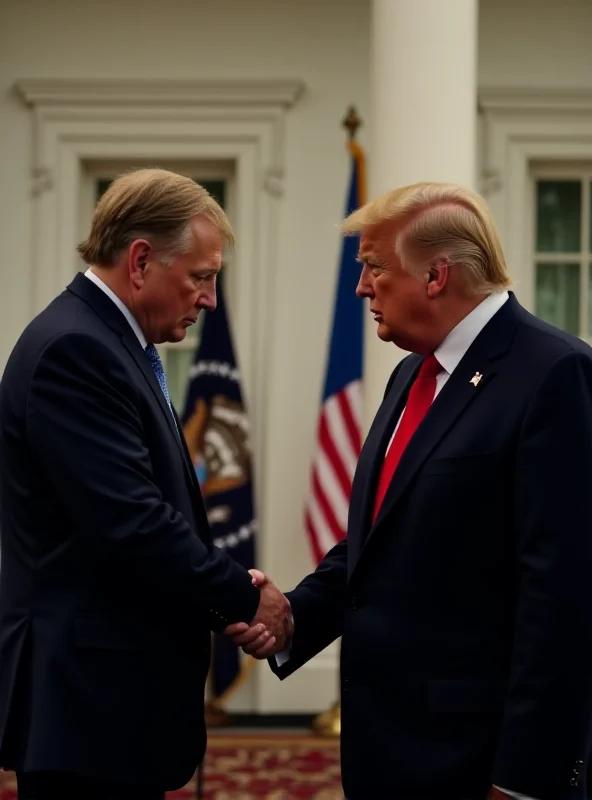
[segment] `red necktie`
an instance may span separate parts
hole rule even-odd
[[[430,407],[436,393],[436,377],[441,370],[441,366],[433,354],[425,358],[418,374],[411,388],[406,406],[401,420],[384,461],[377,488],[373,520],[375,520],[402,454],[414,433]]]

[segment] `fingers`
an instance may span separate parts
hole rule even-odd
[[[243,651],[248,655],[252,655],[258,658],[263,658],[266,656],[258,654],[263,652],[272,651],[276,645],[277,641],[275,637],[270,635],[267,631],[261,635],[251,644],[243,647]]]
[[[252,578],[252,585],[257,586],[261,586],[265,584],[268,580],[264,574],[264,573],[256,569],[252,569],[248,571]]]
[[[256,651],[250,654],[257,659],[265,659],[270,657],[281,651],[284,647],[278,643],[275,637],[271,637],[268,642]]]
[[[234,643],[238,646],[244,649],[247,647],[252,648],[255,642],[259,640],[259,647],[269,639],[269,632],[264,624],[258,623],[237,634],[232,637]]]
[[[249,624],[242,622],[232,624],[226,627],[223,632],[226,635],[231,637],[231,638],[243,633],[249,629]]]

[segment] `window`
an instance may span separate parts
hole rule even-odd
[[[203,313],[198,319],[198,323],[188,329],[186,338],[180,343],[164,343],[157,345],[165,371],[172,402],[180,415],[183,411],[190,367],[194,359],[199,339],[199,334],[203,317]],[[198,164],[162,164],[162,166],[182,173],[192,175],[196,181],[206,188],[229,214],[229,192],[232,187],[232,165],[222,162],[218,164],[210,163]],[[92,209],[117,175],[131,166],[144,166],[135,162],[131,164],[110,164],[106,163],[87,165],[87,177],[90,182],[89,187],[92,197]]]
[[[591,282],[592,278],[592,164],[576,164],[564,166],[542,165],[533,168],[534,210],[533,252],[535,288],[535,313],[544,320],[572,334],[588,340],[592,338]]]

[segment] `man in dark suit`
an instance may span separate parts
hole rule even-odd
[[[223,211],[204,189],[188,178],[162,170],[140,170],[117,179],[98,203],[89,237],[78,249],[89,267],[27,327],[10,356],[0,388],[0,523],[2,556],[0,582],[0,765],[17,771],[20,800],[153,800],[188,781],[205,753],[206,735],[203,714],[205,680],[209,664],[211,631],[253,620],[271,646],[283,640],[287,603],[274,587],[254,587],[250,575],[211,542],[206,514],[155,344],[181,340],[202,309],[214,309],[223,239],[232,240],[232,232]]]
[[[411,352],[394,370],[360,456],[352,491],[347,539],[332,549],[316,570],[288,594],[295,622],[290,647],[271,660],[272,668],[284,679],[341,635],[342,779],[348,800],[480,800],[509,797],[560,800],[583,798],[592,708],[592,351],[585,343],[530,316],[507,290],[510,281],[496,229],[485,203],[473,193],[452,185],[421,184],[394,191],[357,211],[344,224],[345,233],[361,233],[359,297],[367,298],[381,338]],[[238,643],[256,655],[263,642],[255,632],[228,627]]]

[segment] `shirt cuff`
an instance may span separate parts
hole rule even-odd
[[[290,647],[278,652],[275,656],[276,662],[278,667],[281,667],[285,663],[290,660]]]
[[[509,790],[502,787],[496,786],[494,784],[494,788],[498,789],[498,790],[503,792],[515,800],[535,800],[537,799],[520,793],[513,792]]]

